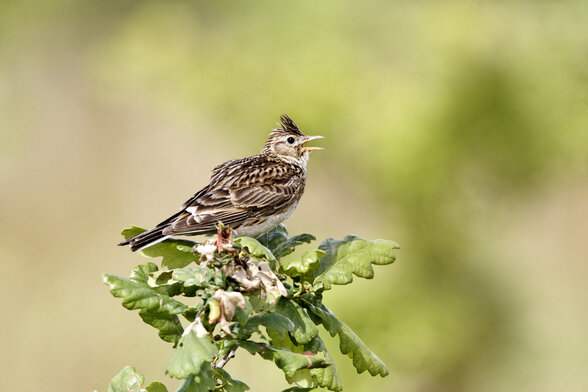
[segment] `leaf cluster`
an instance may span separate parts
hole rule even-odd
[[[296,385],[287,391],[304,391],[322,387],[332,391],[341,391],[342,387],[336,367],[319,334],[319,324],[331,335],[339,337],[341,352],[349,356],[359,374],[367,370],[372,375],[386,376],[389,372],[384,364],[345,323],[340,320],[322,302],[323,294],[333,286],[352,283],[353,275],[369,279],[374,276],[372,264],[383,265],[392,263],[395,259],[393,252],[399,245],[385,240],[368,241],[355,236],[348,236],[341,240],[327,239],[314,249],[287,260],[282,260],[293,253],[298,245],[315,241],[315,236],[304,234],[290,237],[284,225],[280,225],[257,239],[245,237],[231,238],[229,228],[220,228],[218,239],[199,244],[185,240],[166,240],[140,252],[145,258],[161,257],[161,269],[151,261],[134,268],[129,279],[105,273],[103,278],[113,296],[122,299],[122,305],[129,310],[138,310],[143,321],[158,330],[159,337],[175,347],[165,372],[170,376],[185,380],[178,391],[215,391],[240,392],[250,389],[245,383],[233,379],[223,368],[239,349],[273,362],[284,374],[288,382]],[[127,365],[110,383],[108,392],[131,391],[166,392],[167,388],[159,382],[154,382],[143,388],[144,377]],[[142,232],[142,228],[132,227],[121,232],[128,239]]]

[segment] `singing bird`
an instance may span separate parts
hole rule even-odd
[[[287,115],[283,115],[278,128],[271,131],[263,149],[259,154],[246,158],[231,160],[215,167],[212,172],[210,183],[185,202],[178,212],[151,229],[119,244],[130,245],[132,252],[146,248],[175,235],[214,234],[219,221],[235,230],[237,236],[257,237],[276,227],[293,213],[305,189],[306,168],[311,151],[324,149],[317,147],[306,147],[305,143],[323,136],[306,136]]]

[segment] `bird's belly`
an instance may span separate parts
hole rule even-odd
[[[281,223],[291,215],[296,208],[296,204],[281,213],[273,215],[266,218],[261,221],[253,221],[250,223],[246,221],[242,225],[238,227],[236,231],[238,236],[245,236],[255,238],[269,231],[274,228]]]

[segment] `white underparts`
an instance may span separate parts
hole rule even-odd
[[[245,236],[255,238],[269,231],[274,228],[281,223],[291,215],[296,207],[296,203],[287,210],[280,214],[269,216],[265,222],[259,224],[248,226],[243,225],[239,226],[236,231],[238,236]]]

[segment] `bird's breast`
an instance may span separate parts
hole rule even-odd
[[[293,213],[297,206],[297,202],[282,212],[264,217],[257,217],[248,219],[240,226],[236,230],[238,236],[245,236],[255,238],[271,230],[288,218]]]

